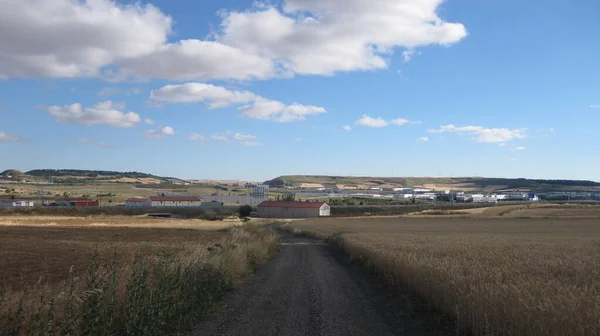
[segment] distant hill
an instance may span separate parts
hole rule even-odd
[[[124,172],[114,171],[92,170],[64,169],[36,169],[28,171],[24,173],[16,170],[9,169],[0,174],[4,178],[11,176],[12,179],[24,179],[28,181],[46,181],[51,179],[55,182],[62,183],[109,182],[140,183],[179,183],[184,181],[177,178],[159,176],[151,174],[139,172]]]
[[[477,190],[486,191],[517,190],[526,191],[530,190],[539,192],[554,191],[595,191],[600,190],[600,182],[581,180],[554,180],[515,178],[458,177],[369,177],[305,175],[286,175],[264,182],[274,187],[290,186],[301,187],[315,187],[320,185],[326,188],[380,187],[384,188],[405,187],[420,187],[441,190],[453,189],[458,190],[473,191]]]

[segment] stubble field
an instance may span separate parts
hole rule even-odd
[[[600,335],[600,220],[596,218],[572,219],[460,218],[364,218],[360,219],[326,219],[299,221],[289,224],[297,231],[332,240],[345,250],[351,258],[364,264],[391,286],[401,291],[410,291],[425,299],[432,306],[456,318],[460,333],[479,335]]]
[[[14,217],[0,217],[0,335],[50,335],[99,334],[108,335],[135,334],[162,335],[184,329],[203,316],[235,284],[244,280],[252,274],[257,264],[264,262],[273,252],[276,242],[275,234],[260,225],[192,220],[128,218],[122,217],[86,218],[18,216]]]

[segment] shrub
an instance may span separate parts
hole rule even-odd
[[[238,211],[240,219],[241,218],[248,217],[252,211],[252,207],[249,205],[243,205],[241,206],[240,206]]]

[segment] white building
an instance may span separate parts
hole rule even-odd
[[[291,202],[269,201],[264,201],[257,206],[258,210],[257,212],[259,217],[268,218],[310,218],[330,216],[330,206],[323,202]]]
[[[31,201],[19,200],[14,200],[10,199],[12,200],[0,200],[0,207],[33,207],[35,202]]]
[[[149,203],[151,207],[200,207],[203,201],[200,197],[196,196],[149,196]]]

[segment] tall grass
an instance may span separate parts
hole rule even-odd
[[[9,292],[0,288],[0,334],[13,336],[22,335],[164,335],[184,330],[213,309],[215,305],[235,284],[244,280],[253,273],[257,265],[265,261],[275,250],[276,236],[272,231],[258,226],[247,225],[229,229],[225,238],[211,246],[201,245],[173,256],[145,254],[143,246],[139,248],[134,259],[129,263],[121,264],[116,255],[103,264],[98,263],[100,259],[96,254],[84,277],[76,278],[72,268],[67,282],[53,287],[33,288],[24,292]]]

